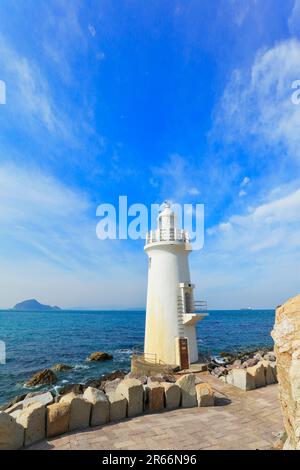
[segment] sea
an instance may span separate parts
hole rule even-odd
[[[0,405],[17,396],[34,390],[23,387],[24,383],[37,371],[50,367],[57,363],[64,363],[74,366],[71,370],[59,373],[56,388],[68,383],[83,383],[92,378],[99,378],[100,375],[120,369],[130,371],[130,359],[134,350],[143,350],[145,315],[145,311],[75,311],[63,310],[55,312],[24,312],[0,310],[0,342],[5,342],[6,354],[6,363],[0,363]],[[273,346],[273,342],[270,333],[274,323],[275,310],[223,310],[221,311],[210,311],[209,316],[197,325],[198,348],[200,353],[215,355],[225,352],[232,352],[252,350]],[[100,363],[86,361],[87,356],[94,351],[104,351],[113,354],[113,360]]]

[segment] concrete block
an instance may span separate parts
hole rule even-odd
[[[175,409],[179,407],[181,402],[181,391],[180,387],[176,384],[172,383],[164,382],[162,384],[164,388],[165,394],[165,403],[166,409],[170,410]]]
[[[46,433],[47,437],[51,437],[65,433],[69,430],[70,410],[70,404],[66,403],[58,402],[60,403],[55,403],[47,406],[46,413]]]
[[[70,403],[70,411],[69,430],[72,431],[78,429],[82,429],[88,427],[90,422],[91,408],[91,403],[84,399],[82,395],[77,395],[73,393],[68,394],[63,396],[59,403]]]
[[[143,386],[139,380],[135,379],[125,379],[117,386],[116,393],[117,396],[126,398],[128,403],[128,410],[127,408],[128,417],[136,416],[143,413],[144,393]]]
[[[198,406],[200,407],[204,407],[213,406],[214,404],[214,393],[212,388],[210,384],[204,383],[200,384],[196,384],[196,390]]]
[[[182,407],[192,407],[197,406],[197,400],[195,382],[195,375],[193,374],[188,374],[179,378],[176,383],[179,386],[181,390],[181,394],[182,398],[181,403]]]
[[[0,412],[0,450],[16,450],[22,447],[24,442],[24,430],[23,426],[16,422],[14,418],[8,414],[4,412]]]
[[[87,400],[92,405],[90,423],[91,426],[95,426],[104,424],[109,421],[109,402],[107,397],[103,391],[97,389],[92,387],[88,387],[83,394],[83,398]]]
[[[25,428],[25,434],[24,445],[28,446],[33,444],[44,439],[46,434],[46,407],[42,403],[36,402],[27,404],[19,414],[16,421]]]

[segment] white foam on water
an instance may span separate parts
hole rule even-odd
[[[90,366],[81,364],[77,364],[74,366],[74,370],[83,369],[89,369],[89,367]]]

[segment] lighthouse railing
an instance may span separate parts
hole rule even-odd
[[[146,244],[164,241],[180,241],[185,243],[189,243],[190,242],[190,238],[188,234],[185,230],[181,229],[177,229],[172,228],[168,229],[161,229],[153,230],[147,233],[146,238]]]
[[[202,300],[198,301],[195,300],[193,303],[192,309],[194,313],[197,312],[207,312],[207,301]]]

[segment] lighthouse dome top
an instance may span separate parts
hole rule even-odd
[[[162,209],[158,216],[157,223],[158,226],[156,230],[152,230],[147,234],[146,239],[146,247],[151,244],[156,243],[164,243],[162,244],[171,243],[178,243],[189,244],[190,242],[189,236],[187,232],[183,230],[178,227],[178,220],[176,212],[172,208],[171,204],[169,202],[165,202],[161,205]]]
[[[177,228],[178,222],[177,218],[177,214],[173,211],[170,203],[166,201],[161,205],[162,209],[158,217],[158,227],[161,229],[174,228],[172,229]]]

